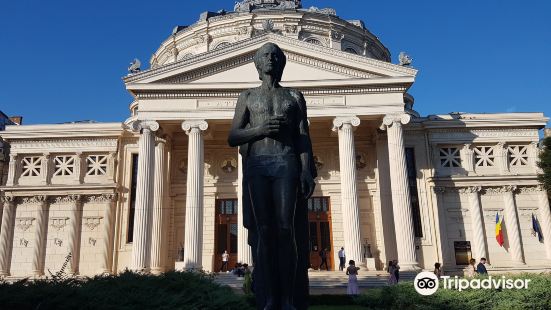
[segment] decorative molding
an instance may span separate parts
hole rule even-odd
[[[116,201],[118,197],[118,195],[114,193],[112,193],[108,194],[94,195],[88,196],[88,202],[91,203],[111,203]]]
[[[526,217],[530,217],[535,213],[537,214],[539,207],[519,207],[518,210],[519,216]]]
[[[54,217],[50,218],[50,225],[58,231],[59,231],[64,227],[67,225],[67,221],[70,219],[67,217]]]
[[[33,217],[19,217],[21,218],[17,218],[16,221],[17,222],[16,227],[23,232],[27,231],[33,224],[33,221],[36,219]]]
[[[468,194],[479,193],[482,191],[482,187],[480,186],[470,186],[472,187],[458,188],[458,190],[459,194],[468,195]]]
[[[51,149],[51,150],[72,148],[76,149],[89,148],[117,148],[117,139],[102,139],[74,140],[66,139],[64,140],[25,140],[23,141],[19,140],[11,142],[11,150],[16,152],[29,151],[35,149]]]
[[[182,90],[167,90],[163,91],[157,90],[144,90],[136,91],[136,95],[137,99],[173,99],[206,98],[210,97],[217,98],[237,98],[244,89],[236,89],[234,90],[208,90],[202,91],[192,90],[188,91]],[[402,93],[406,91],[408,87],[404,85],[365,85],[363,86],[351,86],[344,88],[330,88],[326,87],[314,88],[309,88],[297,89],[306,96],[317,96],[357,94],[382,93]]]
[[[538,194],[545,191],[543,187],[540,185],[536,186],[523,186],[519,188],[519,192],[522,194]]]
[[[518,138],[539,139],[538,131],[534,129],[517,129],[513,130],[501,129],[475,129],[471,130],[453,129],[440,129],[438,130],[431,130],[429,133],[430,140],[443,141],[446,143],[456,143],[452,141],[473,141],[474,139],[497,138]]]
[[[38,196],[27,197],[23,197],[22,199],[22,203],[25,204],[41,204],[47,202],[47,196],[41,195],[36,195]]]
[[[236,158],[230,157],[232,158],[227,158],[222,161],[220,165],[220,169],[224,172],[228,174],[230,174],[236,171],[238,166]]]
[[[54,245],[59,246],[57,247],[62,247],[63,241],[63,240],[58,238],[54,238]]]
[[[83,224],[91,230],[93,230],[101,224],[101,220],[104,218],[100,216],[86,216],[84,217],[83,218]]]
[[[3,204],[13,204],[15,201],[15,197],[11,195],[0,196],[0,202]]]
[[[80,195],[69,195],[65,196],[60,196],[55,198],[54,202],[57,203],[61,204],[62,203],[77,203],[81,201],[82,200],[82,196]]]

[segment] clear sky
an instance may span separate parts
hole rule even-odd
[[[9,115],[23,115],[25,124],[54,123],[78,120],[123,121],[129,116],[128,108],[131,98],[124,88],[121,77],[126,75],[129,62],[136,57],[147,63],[151,55],[170,34],[174,26],[194,24],[202,11],[233,10],[234,0],[171,1],[165,0],[147,1],[111,0],[78,1],[72,0],[5,0],[0,6],[0,109]],[[528,112],[541,111],[551,117],[551,0],[475,0],[453,1],[432,0],[406,1],[401,0],[385,1],[303,0],[304,6],[333,7],[342,19],[362,19],[369,30],[379,37],[391,52],[395,64],[400,51],[407,51],[414,59],[414,66],[421,71],[411,92],[416,98],[416,108],[422,115],[453,112]]]

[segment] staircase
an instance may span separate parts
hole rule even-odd
[[[348,277],[345,272],[335,271],[314,271],[309,271],[310,289],[312,294],[345,294],[348,281]],[[358,276],[359,288],[381,287],[387,285],[388,277],[388,273],[384,271],[364,271],[360,270]],[[219,284],[228,286],[237,291],[241,291],[243,284],[243,278],[238,278],[230,273],[220,273],[216,275],[215,280]],[[404,273],[400,275],[400,281],[412,281],[415,277],[415,273]]]

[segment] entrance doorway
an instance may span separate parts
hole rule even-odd
[[[334,265],[332,251],[332,238],[331,233],[332,229],[331,224],[331,217],[329,197],[313,197],[308,200],[308,211],[310,247],[310,264],[313,269],[319,269],[321,262],[320,252],[322,249],[326,249],[327,263],[330,270],[334,270]],[[325,271],[325,266],[322,267]]]
[[[220,271],[222,266],[222,255],[226,250],[229,254],[229,258],[227,270],[231,270],[235,265],[237,261],[237,251],[238,245],[237,241],[238,233],[237,207],[238,201],[237,199],[221,199],[216,201],[216,220],[215,239],[216,241],[214,271]]]

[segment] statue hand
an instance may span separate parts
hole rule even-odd
[[[279,133],[281,129],[282,125],[284,125],[286,121],[284,117],[280,116],[272,116],[268,119],[264,120],[264,122],[258,127],[259,135],[263,137],[273,136],[279,134]]]
[[[302,194],[305,199],[309,199],[312,195],[314,191],[316,185],[314,180],[310,172],[310,171],[305,170],[304,172],[303,170],[300,177],[301,191]]]

